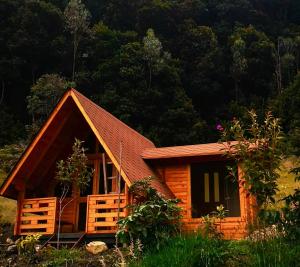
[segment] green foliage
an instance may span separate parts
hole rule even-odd
[[[276,113],[281,119],[282,124],[284,132],[288,134],[287,135],[285,141],[286,145],[285,152],[287,154],[300,156],[300,114],[299,110],[300,102],[300,74],[297,74],[295,77],[293,82],[279,95],[272,101],[271,105]]]
[[[279,238],[273,240],[254,242],[249,242],[247,245],[249,249],[250,262],[249,266],[256,266],[260,267],[269,266],[279,267],[298,266],[298,261],[297,259],[300,252],[300,247],[299,243],[288,243],[283,240]]]
[[[75,75],[76,57],[79,44],[83,36],[89,32],[90,17],[90,13],[89,12],[85,7],[85,5],[80,1],[82,0],[70,0],[68,4],[65,9],[64,14],[67,28],[73,37],[73,60],[72,77],[72,81],[74,81]]]
[[[212,266],[223,266],[229,254],[226,250],[226,243],[220,240],[216,239],[209,239],[205,238],[196,235],[187,236],[177,237],[170,239],[159,251],[155,250],[150,251],[146,253],[142,261],[137,264],[132,266],[151,267],[157,266],[166,267],[168,266],[181,267]]]
[[[281,267],[298,266],[298,256],[300,252],[300,247],[299,243],[289,243],[282,239],[275,239],[267,241],[261,241],[257,242],[251,241],[230,241],[204,238],[200,236],[192,235],[194,236],[188,236],[176,237],[172,239],[159,251],[151,251],[145,254],[144,258],[139,262],[129,266],[151,267],[158,266],[178,266],[182,267],[189,266],[194,267],[198,266],[231,267],[240,267],[244,266],[255,267],[264,267],[268,266]]]
[[[236,162],[241,168],[243,172],[243,179],[246,181],[240,181],[247,190],[254,196],[255,196],[259,207],[275,201],[274,196],[276,193],[278,185],[277,180],[279,176],[278,172],[281,160],[282,151],[281,150],[281,142],[282,138],[281,133],[281,127],[279,123],[279,119],[275,118],[270,112],[267,113],[263,123],[259,123],[256,113],[253,111],[249,111],[249,125],[243,125],[238,119],[234,119],[229,127],[222,132],[222,136],[227,142],[225,146],[225,154]],[[236,168],[230,167],[231,175],[236,178],[237,171]],[[234,139],[236,143],[229,141]]]
[[[63,184],[69,185],[74,184],[83,191],[87,187],[91,179],[93,172],[87,167],[88,159],[85,153],[85,149],[82,145],[83,141],[76,139],[72,147],[72,153],[67,160],[61,160],[57,163],[57,167],[56,178],[58,180]]]
[[[5,171],[3,172],[9,173],[25,149],[25,145],[22,143],[16,144],[18,143],[15,144],[7,145],[1,148],[0,149],[0,170]]]
[[[283,199],[285,201],[285,205],[282,210],[283,212],[283,223],[284,229],[287,235],[287,237],[293,240],[298,240],[300,236],[300,188],[298,187],[299,188],[295,189],[294,193],[289,195]],[[299,167],[294,169],[291,171],[297,175],[296,180],[296,181],[300,181],[300,169]]]
[[[26,125],[27,135],[27,139],[29,142],[33,138],[40,128],[45,119],[46,119],[64,93],[67,89],[74,86],[75,84],[56,74],[46,74],[41,76],[33,86],[31,86],[30,93],[27,97],[27,109],[32,118],[32,122],[30,125]]]
[[[159,249],[163,243],[167,241],[170,237],[179,231],[181,214],[180,213],[181,209],[177,205],[179,200],[173,199],[165,199],[155,189],[150,186],[150,182],[153,178],[149,177],[136,182],[130,187],[130,192],[133,196],[134,204],[130,205],[130,214],[118,222],[119,229],[117,235],[121,242],[129,244],[133,240],[139,239],[146,248],[155,248]]]
[[[213,211],[205,216],[201,216],[203,221],[201,224],[199,228],[201,232],[205,237],[221,239],[223,237],[223,233],[221,232],[222,228],[222,221],[226,216],[229,210],[225,210],[224,206],[222,204],[216,207],[216,211]],[[218,230],[217,224],[218,222],[219,228]]]
[[[28,1],[0,0],[0,14],[5,14],[0,22],[0,145],[14,143],[14,140],[25,136],[24,126],[32,115],[26,108],[26,96],[31,95],[30,88],[45,73],[56,73],[60,76],[76,79],[76,84],[88,97],[92,96],[108,110],[151,139],[158,145],[190,144],[217,140],[217,135],[213,129],[216,123],[230,118],[231,114],[230,105],[238,100],[240,106],[264,111],[270,100],[281,96],[295,79],[299,66],[300,55],[299,48],[299,4],[296,0],[286,1],[263,1],[259,3],[253,0],[233,1],[169,1],[102,1],[92,0],[86,1],[32,0]],[[281,89],[277,90],[279,72],[281,77]],[[236,96],[234,83],[238,83],[238,99]],[[152,31],[143,37],[150,27]],[[290,129],[296,134],[298,129]]]
[[[68,266],[68,264],[72,264],[79,261],[84,258],[84,252],[83,250],[64,248],[62,248],[59,250],[52,248],[47,248],[41,252],[42,256],[45,260],[44,261],[41,265],[43,267],[55,267]]]
[[[19,254],[23,254],[29,256],[33,256],[35,253],[36,252],[35,247],[39,242],[39,238],[40,239],[42,235],[40,234],[33,234],[31,235],[23,236],[19,238],[16,242],[17,248],[18,248],[18,252]]]

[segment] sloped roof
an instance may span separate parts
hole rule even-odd
[[[106,150],[110,150],[111,154],[109,156],[116,161],[115,165],[119,165],[120,161],[120,142],[122,146],[122,169],[131,183],[147,176],[154,176],[154,174],[148,165],[144,161],[141,156],[142,152],[146,149],[155,148],[155,145],[149,140],[102,108],[97,105],[74,89],[73,88],[72,93],[78,100],[84,111],[99,134],[98,138],[100,142]],[[162,193],[167,196],[173,196],[167,185],[161,183],[158,181],[154,181],[153,186]]]
[[[73,100],[79,110],[82,114],[95,135],[115,165],[119,170],[121,162],[121,175],[129,186],[134,182],[147,176],[154,176],[154,174],[148,165],[144,161],[141,156],[143,150],[156,147],[152,142],[119,120],[107,111],[97,105],[74,89],[69,89],[64,95],[56,106],[43,126],[35,138],[27,148],[14,168],[0,189],[0,194],[5,195],[12,181],[17,177],[20,179],[24,174],[24,169],[28,169],[26,162],[32,152],[40,149],[35,147],[42,147],[42,142],[44,142],[45,136],[49,127],[53,126],[53,122],[67,101]],[[155,188],[167,197],[172,197],[173,195],[166,184],[158,180],[154,180],[153,185]],[[122,148],[122,156],[120,160],[120,144]],[[80,131],[80,124],[78,128]]]
[[[154,147],[150,148],[146,148],[141,155],[143,159],[147,160],[156,159],[176,158],[181,157],[207,156],[210,155],[220,155],[224,154],[225,143],[209,143],[207,144],[188,145],[182,146],[164,147],[158,148]]]

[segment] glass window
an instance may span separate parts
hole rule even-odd
[[[221,162],[208,162],[206,163],[195,163],[191,164],[191,177],[192,211],[192,218],[198,218],[208,214],[216,210],[216,207],[222,204],[228,211],[227,216],[232,217],[240,216],[240,210],[239,191],[238,182],[233,180],[232,178],[228,176],[228,172],[226,166],[229,163]]]

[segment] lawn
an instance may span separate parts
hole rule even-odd
[[[16,201],[2,197],[0,197],[0,224],[5,223],[11,223],[11,224],[15,222],[16,212]],[[0,169],[0,184],[1,186],[3,182],[6,177],[6,173]]]

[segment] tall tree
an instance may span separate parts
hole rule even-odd
[[[247,65],[247,61],[245,57],[245,43],[239,36],[237,39],[233,41],[233,43],[231,47],[232,59],[231,73],[234,80],[235,94],[235,101],[239,103],[239,84],[241,77],[245,72]]]
[[[86,9],[84,4],[79,0],[71,0],[66,7],[64,13],[67,27],[73,37],[73,55],[72,76],[72,80],[73,82],[75,78],[76,58],[79,44],[83,35],[88,33],[89,31],[90,18],[90,14],[88,10]]]

